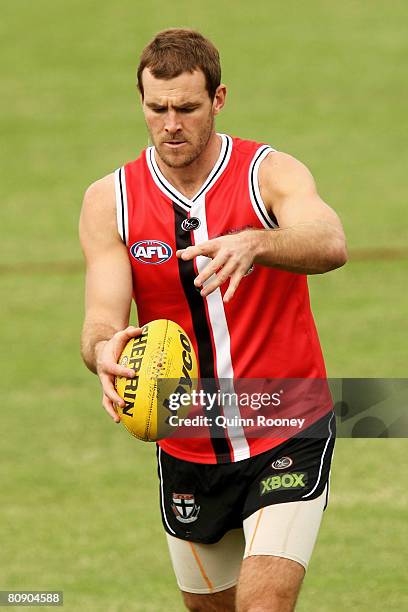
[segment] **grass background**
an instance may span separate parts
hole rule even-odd
[[[0,452],[0,589],[64,589],[66,610],[146,612],[182,610],[167,554],[160,521],[153,446],[135,442],[119,427],[113,426],[100,407],[98,384],[79,362],[78,339],[82,316],[83,271],[77,237],[77,223],[83,192],[89,183],[136,156],[147,142],[135,86],[135,71],[141,49],[157,30],[173,26],[196,27],[209,36],[220,49],[230,99],[217,125],[220,131],[265,141],[302,159],[312,169],[323,197],[339,212],[347,233],[352,260],[344,269],[310,280],[313,305],[330,376],[406,377],[407,254],[406,171],[408,154],[402,130],[406,120],[407,78],[406,1],[282,2],[154,2],[91,0],[21,0],[3,3],[0,23],[2,90],[0,101],[1,146],[0,231],[2,250],[0,269],[2,324],[0,350],[3,407]],[[406,440],[339,440],[334,462],[331,503],[298,605],[300,612],[362,611],[403,610],[408,604],[404,575],[407,530],[404,473]]]

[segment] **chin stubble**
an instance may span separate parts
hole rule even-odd
[[[186,167],[193,163],[202,153],[206,147],[210,139],[214,125],[213,117],[211,116],[208,121],[206,133],[201,135],[200,139],[196,148],[186,157],[178,161],[171,157],[166,155],[161,148],[156,145],[151,134],[150,135],[150,139],[154,145],[159,156],[166,165],[173,168],[179,168]]]

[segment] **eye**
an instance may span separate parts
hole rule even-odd
[[[162,114],[167,110],[164,108],[155,108],[153,109],[152,109],[154,113],[158,114]]]
[[[199,107],[197,106],[191,106],[187,107],[183,107],[179,109],[180,112],[186,114],[195,112]]]

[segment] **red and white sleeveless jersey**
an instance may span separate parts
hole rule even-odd
[[[176,250],[226,234],[252,228],[272,230],[277,227],[277,220],[269,215],[262,200],[258,184],[258,170],[263,159],[273,150],[269,146],[220,134],[222,142],[220,155],[209,176],[196,195],[189,199],[175,189],[164,177],[156,161],[154,147],[147,148],[138,159],[127,164],[115,172],[118,231],[127,247],[132,268],[134,293],[140,325],[156,319],[170,319],[181,325],[191,339],[197,354],[200,376],[231,387],[234,379],[326,379],[325,369],[319,342],[310,308],[306,276],[272,268],[256,265],[251,273],[244,277],[231,301],[224,304],[223,299],[227,284],[203,298],[192,282],[210,260],[201,256],[192,261],[182,261],[175,256]],[[222,437],[194,438],[167,438],[158,443],[164,451],[181,459],[202,463],[238,461],[263,452],[281,443],[285,438],[250,437],[244,427],[225,427]],[[312,401],[320,402],[320,417],[331,408],[331,397],[324,392]],[[229,416],[240,408],[230,407]]]

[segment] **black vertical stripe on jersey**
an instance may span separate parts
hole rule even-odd
[[[184,292],[190,308],[194,331],[197,340],[198,350],[198,357],[201,379],[208,379],[203,382],[203,390],[208,393],[217,393],[218,389],[215,379],[215,358],[211,340],[211,335],[207,319],[204,300],[194,285],[194,280],[196,275],[193,261],[178,260],[179,273]],[[225,431],[215,424],[216,411],[211,422],[214,424],[210,427],[212,445],[218,463],[228,462],[230,455],[230,448],[225,436]],[[191,232],[182,231],[181,225],[186,216],[184,211],[173,201],[173,206],[175,214],[175,233],[177,249],[184,249],[192,245]]]

